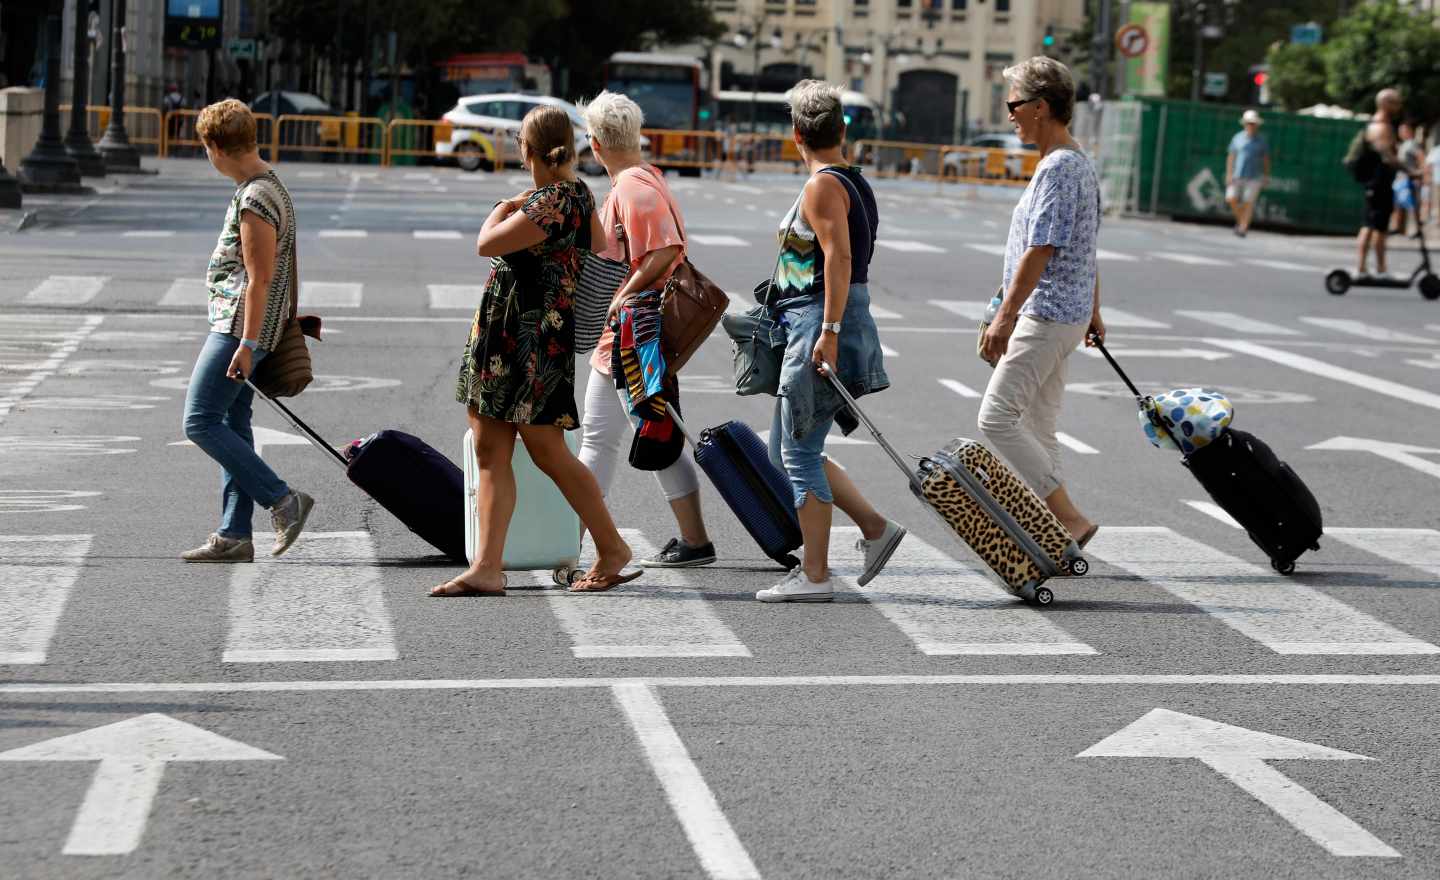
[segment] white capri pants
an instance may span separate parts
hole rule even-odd
[[[629,415],[622,391],[616,387],[612,378],[592,368],[586,388],[581,447],[578,458],[594,474],[603,495],[607,495],[623,448],[628,450],[637,422]],[[699,480],[689,456],[683,452],[675,464],[655,474],[666,500],[671,502],[699,491]]]

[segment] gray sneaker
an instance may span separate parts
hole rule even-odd
[[[862,587],[871,582],[883,569],[907,533],[906,529],[897,523],[887,520],[886,528],[880,537],[872,541],[861,539],[857,542],[856,549],[864,554],[865,564],[863,572],[857,580],[857,584]]]
[[[249,540],[231,539],[212,533],[203,546],[181,553],[181,557],[185,562],[202,563],[251,563],[254,559],[254,551],[253,542]]]
[[[305,525],[314,504],[313,498],[302,492],[293,491],[272,508],[271,513],[272,523],[276,533],[276,540],[271,552],[271,556],[278,556],[284,553],[299,536]]]

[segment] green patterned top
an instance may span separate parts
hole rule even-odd
[[[243,332],[244,294],[248,281],[241,248],[241,216],[247,210],[274,227],[277,235],[276,266],[268,291],[264,318],[258,338],[258,348],[272,352],[279,340],[290,312],[290,298],[294,282],[296,248],[295,213],[291,196],[274,171],[270,170],[238,186],[230,203],[222,230],[207,267],[208,315],[212,331],[238,336]]]

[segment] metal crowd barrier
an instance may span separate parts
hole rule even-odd
[[[149,151],[158,156],[162,154],[163,118],[159,109],[127,106],[125,110],[125,126],[131,144],[143,152]],[[92,140],[98,142],[109,124],[112,109],[108,106],[87,105],[87,130]],[[72,104],[61,104],[62,129],[68,129]]]
[[[386,165],[394,165],[396,157],[452,157],[462,164],[502,171],[506,164],[519,165],[518,146],[508,132],[500,130],[461,129],[462,138],[456,142],[456,128],[450,123],[438,120],[394,119],[388,123],[386,133],[387,144]],[[453,144],[453,149],[448,154],[440,154],[438,147],[442,144]]]
[[[163,133],[160,155],[170,157],[195,157],[204,155],[204,146],[196,132],[196,125],[200,110],[180,109],[164,114]],[[275,119],[267,113],[253,113],[257,126],[256,140],[262,151],[271,149]]]
[[[648,139],[645,154],[648,161],[662,168],[691,169],[700,170],[721,168],[728,154],[725,133],[712,131],[684,130],[643,129],[642,134]]]
[[[275,121],[274,135],[270,142],[272,162],[302,160],[311,156],[334,157],[331,161],[354,158],[379,164],[386,163],[388,140],[386,123],[378,118],[353,116],[288,115],[279,116]]]
[[[875,177],[895,178],[900,177],[944,182],[979,183],[1021,186],[1032,176],[1040,157],[1035,150],[1012,150],[955,145],[925,144],[893,141],[861,140],[852,147],[853,162],[867,167],[868,173]]]

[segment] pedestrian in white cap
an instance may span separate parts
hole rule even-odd
[[[1241,119],[1243,130],[1235,134],[1229,145],[1226,163],[1226,199],[1235,218],[1235,234],[1241,238],[1247,234],[1259,194],[1270,178],[1271,158],[1267,141],[1259,132],[1263,119],[1259,113],[1252,109],[1244,112]]]

